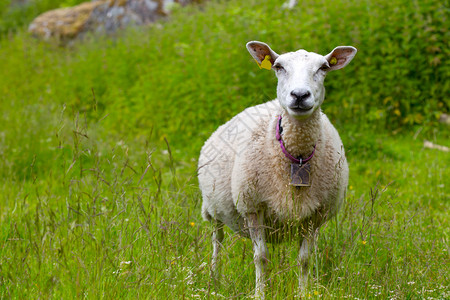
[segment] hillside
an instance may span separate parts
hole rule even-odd
[[[345,145],[351,173],[348,195],[341,213],[322,230],[315,262],[315,285],[309,292],[312,298],[389,299],[449,298],[449,186],[449,153],[422,147],[425,140],[450,147],[449,127],[438,121],[442,113],[449,113],[450,76],[448,9],[442,1],[371,0],[363,1],[304,1],[292,10],[281,9],[282,1],[213,1],[174,10],[170,18],[147,26],[126,30],[115,36],[92,35],[65,47],[55,42],[38,41],[27,33],[27,25],[37,14],[62,4],[52,0],[38,0],[21,7],[8,7],[9,1],[0,3],[0,223],[0,298],[188,298],[246,297],[251,295],[254,278],[250,241],[226,231],[226,246],[221,257],[222,285],[216,285],[209,276],[211,227],[200,216],[201,201],[196,179],[196,161],[202,144],[217,127],[245,108],[273,99],[276,94],[276,78],[271,72],[259,69],[245,49],[248,40],[264,40],[280,53],[302,48],[324,54],[339,45],[352,45],[360,50],[351,64],[343,70],[329,74],[326,81],[327,95],[322,108],[339,131]],[[268,248],[271,256],[270,299],[289,299],[295,295],[297,286],[295,259],[298,251],[296,243],[292,242]],[[61,5],[74,5],[81,1],[67,1]]]

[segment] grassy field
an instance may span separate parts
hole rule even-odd
[[[312,299],[450,299],[449,199],[450,157],[448,153],[422,147],[425,139],[449,147],[449,126],[436,122],[443,111],[448,113],[449,77],[447,9],[438,1],[342,1],[307,1],[292,11],[280,10],[280,1],[221,1],[175,10],[172,19],[143,28],[129,30],[113,38],[91,36],[68,47],[34,40],[25,32],[25,15],[13,23],[17,12],[3,15],[3,26],[0,45],[0,298],[94,298],[196,299],[245,298],[253,295],[254,273],[251,242],[227,230],[220,260],[220,285],[209,278],[212,227],[200,217],[201,200],[196,177],[196,161],[203,142],[221,124],[246,107],[275,98],[275,77],[270,72],[259,70],[245,50],[247,40],[263,40],[279,52],[302,48],[325,54],[337,45],[348,44],[356,46],[360,52],[346,69],[329,75],[327,79],[327,95],[323,109],[342,136],[350,166],[350,181],[347,198],[339,215],[322,228],[317,250],[312,256],[314,280],[306,295]],[[292,299],[298,296],[296,256],[299,250],[295,240],[270,247],[268,299]],[[26,10],[32,12],[58,3],[46,0]]]

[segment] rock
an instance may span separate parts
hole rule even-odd
[[[28,30],[35,36],[47,39],[51,37],[61,38],[61,39],[77,37],[85,28],[85,26],[95,8],[105,4],[105,1],[96,1],[94,2],[86,2],[74,7],[57,9],[46,12],[36,18],[30,25]]]
[[[298,4],[298,0],[288,0],[287,2],[283,3],[281,7],[284,9],[292,9]]]
[[[10,3],[11,6],[22,6],[26,5],[31,1],[29,0],[11,0]]]
[[[172,0],[96,0],[98,1],[86,2],[73,7],[57,9],[46,12],[34,19],[28,29],[34,36],[45,39],[54,38],[64,41],[83,36],[87,32],[95,32],[114,33],[118,30],[133,25],[141,25],[153,22],[169,14],[169,7],[176,2],[184,6],[193,0],[180,0],[176,1]]]
[[[450,125],[450,115],[443,113],[442,113],[439,120],[440,122],[445,124]]]
[[[449,152],[450,150],[450,148],[441,145],[435,144],[429,141],[425,140],[424,143],[424,147],[427,148],[432,149],[436,149],[440,151],[447,152]]]

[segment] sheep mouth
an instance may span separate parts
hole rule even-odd
[[[310,113],[313,109],[314,106],[308,107],[302,107],[297,106],[293,107],[288,107],[289,110],[295,115],[304,115]]]

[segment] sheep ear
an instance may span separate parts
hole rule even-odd
[[[357,53],[357,49],[351,46],[340,46],[335,48],[335,49],[325,56],[325,57],[331,67],[326,70],[329,71],[336,70],[344,68],[353,58],[356,54]]]
[[[269,61],[270,63],[270,67],[272,66],[274,62],[278,57],[279,55],[275,52],[266,44],[262,42],[256,41],[251,41],[246,44],[247,49],[251,55],[255,60],[260,67],[264,60]],[[266,56],[269,56],[267,60]]]

